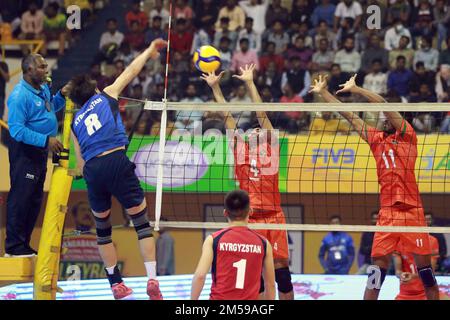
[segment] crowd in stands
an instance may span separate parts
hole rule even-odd
[[[202,80],[192,61],[193,52],[202,45],[212,44],[219,50],[224,74],[221,85],[227,100],[247,104],[250,100],[244,86],[232,76],[245,64],[256,63],[255,80],[264,102],[320,102],[320,98],[308,93],[310,85],[319,74],[328,74],[329,89],[333,94],[353,73],[358,73],[357,84],[385,96],[389,102],[448,102],[450,93],[450,7],[445,0],[263,0],[173,0],[168,96],[169,101],[212,102],[211,92]],[[167,38],[169,16],[167,0],[127,0],[126,26],[120,29],[117,18],[109,19],[100,40],[98,53],[93,55],[91,73],[99,83],[99,89],[109,84],[145,46],[158,37]],[[22,16],[22,21],[15,31],[18,37],[40,37],[64,41],[63,18],[56,4],[47,4],[44,11],[30,7]],[[165,53],[159,61],[151,61],[122,95],[137,99],[160,100],[164,93]],[[289,133],[308,132],[320,122],[342,120],[336,115],[301,112],[269,113],[275,127],[286,129]],[[450,113],[408,113],[407,118],[419,133],[441,132],[450,134]],[[174,128],[186,126],[193,130],[192,120],[204,119],[204,127],[224,128],[220,113],[179,112],[170,116]],[[366,10],[369,5],[378,5],[381,13],[381,29],[370,29],[367,22],[370,15]],[[239,127],[246,130],[256,121],[254,112],[237,113]],[[376,126],[381,126],[384,114],[368,112],[360,115]],[[156,113],[142,119],[141,132],[147,134],[158,117]],[[344,102],[362,102],[361,97],[343,94],[338,97]],[[332,127],[343,134],[349,134],[344,124],[328,125],[324,127]],[[137,112],[123,112],[124,119],[131,125]],[[33,23],[34,29],[28,30],[31,20],[42,20],[39,24]],[[85,0],[92,6],[95,1]]]

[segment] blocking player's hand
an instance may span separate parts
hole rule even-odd
[[[159,51],[167,46],[167,41],[164,40],[160,38],[159,38],[152,41],[149,48],[150,48],[151,53],[150,58],[154,60],[158,58],[159,58],[160,54]]]
[[[213,87],[219,85],[221,78],[223,77],[224,71],[223,71],[218,75],[217,75],[213,72],[212,72],[205,74],[205,73],[201,75],[201,79],[205,80],[210,87]]]
[[[314,81],[312,85],[311,86],[311,90],[310,88],[309,93],[321,93],[322,91],[327,89],[327,79],[328,75],[318,75],[320,76],[316,79],[314,79]]]
[[[340,85],[341,89],[337,91],[336,90],[336,94],[347,92],[353,92],[351,91],[357,88],[356,81],[355,81],[357,74],[354,74],[348,81],[343,84]]]
[[[61,142],[54,137],[49,137],[48,144],[49,150],[53,152],[54,153],[59,153],[63,150],[63,146]]]
[[[404,283],[406,283],[412,280],[413,276],[413,274],[408,272],[402,272],[400,276],[400,281]]]
[[[256,65],[254,64],[247,64],[243,67],[240,67],[240,70],[241,74],[239,75],[233,75],[233,77],[241,80],[245,82],[253,82],[254,72]]]

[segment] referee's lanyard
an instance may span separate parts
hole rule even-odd
[[[40,90],[38,94],[37,95],[44,100],[46,110],[49,112],[51,112],[51,106],[50,102],[45,95],[43,90]]]

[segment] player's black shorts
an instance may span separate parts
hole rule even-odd
[[[135,172],[136,165],[128,159],[124,150],[119,150],[103,156],[93,158],[86,163],[84,167],[83,174],[87,184],[88,192],[88,196],[91,208],[96,212],[103,212],[111,208],[111,196],[113,196],[120,202],[123,207],[127,209],[141,204],[144,198],[144,194]]]

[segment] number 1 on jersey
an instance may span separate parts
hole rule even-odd
[[[234,263],[233,262],[233,267],[237,268],[237,270],[236,283],[235,288],[239,289],[243,289],[244,288],[245,276],[246,268],[246,264],[247,260],[246,259],[242,259],[238,261]]]

